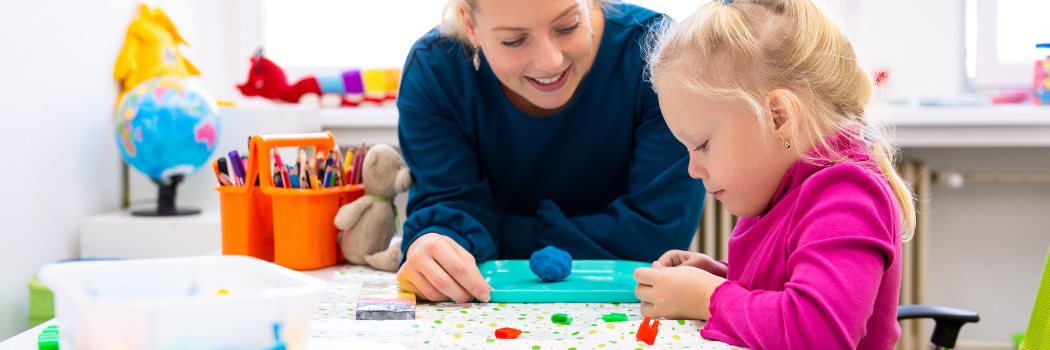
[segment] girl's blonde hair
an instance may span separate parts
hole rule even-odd
[[[462,6],[473,20],[479,5],[479,0],[449,0],[444,8],[440,31],[446,36],[456,38],[466,46],[473,46],[466,32],[464,19],[458,9]],[[604,4],[609,1],[603,0],[592,0],[593,4],[598,6],[598,8],[603,8]]]
[[[786,90],[799,108],[799,119],[793,134],[807,142],[794,142],[828,147],[826,140],[836,132],[845,131],[852,142],[864,142],[880,170],[891,186],[901,210],[903,240],[909,240],[914,233],[915,225],[914,197],[909,187],[894,167],[897,151],[865,114],[865,109],[873,94],[872,78],[858,65],[851,43],[819,8],[809,0],[715,0],[705,5],[674,28],[666,28],[658,33],[648,55],[650,79],[657,92],[672,85],[717,100],[741,102],[753,110],[763,130],[773,133],[772,115],[764,109],[767,94],[777,89]],[[800,157],[811,162],[849,162],[847,155],[838,153],[807,156],[807,150],[796,147]]]

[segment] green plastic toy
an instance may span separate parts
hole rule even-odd
[[[1020,344],[1020,350],[1031,350],[1050,349],[1050,251],[1048,255],[1044,268],[1040,285],[1028,327],[1023,339]]]
[[[620,322],[627,321],[628,317],[624,314],[620,313],[611,313],[602,316],[603,321],[608,322]]]
[[[45,286],[39,282],[35,275],[28,281],[29,293],[29,308],[28,319],[30,328],[35,327],[54,318],[54,300],[53,293]]]
[[[560,314],[556,314],[552,315],[551,320],[553,323],[558,324],[568,325],[572,322],[573,318],[571,315],[559,313]]]
[[[482,263],[478,266],[483,277],[494,290],[490,291],[490,302],[500,302],[519,303],[523,302],[608,303],[620,302],[635,303],[640,301],[635,295],[636,282],[633,277],[634,270],[640,267],[650,267],[652,263],[616,260],[573,260],[571,274],[560,282],[544,282],[530,270],[529,260],[496,260]]]
[[[57,326],[51,325],[46,328],[39,334],[38,339],[38,346],[39,350],[58,350],[58,346],[59,336]]]

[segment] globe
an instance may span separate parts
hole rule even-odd
[[[128,164],[148,176],[160,185],[171,184],[173,178],[177,178],[176,182],[192,174],[209,159],[217,145],[220,129],[218,104],[200,85],[181,77],[164,75],[152,78],[136,85],[121,98],[116,113],[116,139],[123,157]]]

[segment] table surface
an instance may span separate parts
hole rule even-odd
[[[418,303],[415,321],[356,321],[355,307],[363,283],[397,284],[395,274],[358,266],[343,265],[303,272],[329,281],[328,295],[316,305],[310,325],[311,333],[306,345],[307,350],[364,349],[494,349],[510,347],[516,349],[719,349],[730,350],[747,349],[701,338],[699,331],[705,322],[694,320],[661,320],[657,337],[653,347],[635,339],[634,335],[643,319],[637,303],[437,303]],[[53,321],[41,325],[0,343],[0,350],[21,350],[36,349],[36,339],[39,332]],[[517,339],[495,339],[494,330],[503,327],[512,327],[524,331]],[[574,317],[570,325],[553,324],[549,317],[557,313],[565,313]],[[628,315],[628,321],[605,323],[600,316],[614,312]]]
[[[318,304],[311,321],[311,335],[306,348],[315,350],[357,348],[379,349],[426,348],[438,349],[447,348],[494,349],[508,347],[526,349],[638,349],[742,349],[724,343],[703,339],[699,332],[705,323],[694,320],[662,320],[655,343],[651,346],[637,340],[634,335],[644,317],[640,313],[640,304],[634,303],[435,303],[418,303],[415,321],[357,321],[354,310],[361,286],[365,283],[379,283],[396,284],[395,274],[357,266],[344,266],[336,270],[322,270],[309,273],[318,277],[330,278],[329,295]],[[512,327],[524,331],[517,339],[495,339],[494,330],[503,327]],[[573,316],[573,322],[568,325],[553,324],[550,320],[551,314],[564,313]],[[614,312],[628,315],[629,321],[605,323],[600,316]],[[317,276],[331,272],[331,276]]]

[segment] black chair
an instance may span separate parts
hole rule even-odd
[[[937,350],[954,348],[961,328],[965,323],[975,323],[979,322],[979,315],[975,312],[971,311],[939,306],[923,305],[900,305],[898,308],[897,320],[916,319],[929,318],[935,320],[935,325],[931,339],[933,345],[933,349]]]

